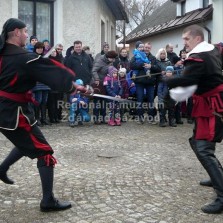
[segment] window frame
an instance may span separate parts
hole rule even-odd
[[[205,8],[209,6],[210,2],[209,0],[203,0],[203,8]]]
[[[181,4],[181,16],[184,16],[186,12],[186,1],[182,1]]]
[[[21,1],[33,2],[33,35],[37,36],[36,29],[37,25],[36,20],[36,7],[37,9],[36,3],[49,3],[50,9],[50,38],[49,40],[51,45],[53,46],[54,44],[54,2],[57,0],[23,0]],[[19,5],[19,2],[18,3]]]

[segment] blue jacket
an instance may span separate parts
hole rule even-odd
[[[88,106],[84,105],[86,106],[83,106],[79,103],[82,101],[86,103],[87,105],[89,103],[89,99],[87,97],[80,95],[82,94],[76,93],[78,94],[70,95],[70,103],[74,103],[72,101],[73,98],[77,98],[78,108],[84,109],[84,110],[88,111]]]
[[[33,49],[34,51],[34,46],[30,43],[28,44],[27,44],[25,48],[30,52],[34,52]]]
[[[106,89],[106,91],[108,95],[113,97],[118,96],[116,95],[122,96],[123,92],[123,90],[119,80],[109,76],[106,76],[103,83]]]
[[[142,64],[147,63],[148,63],[149,65],[150,61],[147,57],[145,53],[145,52],[137,50],[136,48],[133,52],[133,54],[136,60],[136,62],[140,63],[144,63]]]

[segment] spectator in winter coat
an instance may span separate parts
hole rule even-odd
[[[172,44],[171,45],[170,43],[166,45],[167,58],[169,59],[172,65],[174,65],[173,60],[174,57],[177,57],[177,55],[174,51],[173,53],[173,48],[174,48]]]
[[[169,126],[173,127],[177,127],[176,122],[175,124],[174,113],[175,102],[173,99],[169,98],[167,98],[167,95],[169,95],[169,90],[165,80],[170,78],[173,76],[174,70],[173,66],[167,66],[165,70],[165,75],[162,76],[163,80],[164,80],[162,83],[162,89],[160,89],[160,91],[158,95],[159,104],[160,106],[159,110],[160,116],[160,122],[159,126],[162,127],[166,127],[166,111],[168,111],[168,116]],[[160,86],[161,82],[159,85]],[[165,98],[165,102],[164,100]]]
[[[88,54],[91,59],[92,63],[94,62],[94,59],[91,53],[90,48],[89,46],[85,46],[82,48],[84,52]]]
[[[54,90],[51,90],[48,95],[48,100],[47,104],[48,110],[48,115],[51,123],[59,123],[62,118],[62,106],[59,105],[62,103],[58,103],[64,99],[64,93],[59,92]],[[61,63],[65,62],[64,61],[64,58],[62,54],[63,49],[63,45],[59,43],[57,43],[55,48],[52,52],[49,58],[53,59]]]
[[[145,96],[148,103],[148,113],[149,121],[153,124],[155,124],[155,118],[156,112],[154,104],[154,93],[156,81],[156,77],[155,76],[149,77],[145,77],[146,73],[144,68],[146,67],[146,68],[150,69],[150,73],[156,73],[160,71],[160,70],[156,63],[157,63],[155,58],[150,52],[151,46],[148,42],[146,45],[145,43],[145,52],[147,56],[151,62],[150,64],[145,64],[144,66],[144,63],[139,64],[136,62],[136,58],[133,56],[130,61],[130,69],[134,70],[138,70],[139,74],[138,75],[139,78],[134,79],[135,86],[136,88],[137,102],[138,104],[137,109],[137,113],[138,115],[137,120],[139,124],[143,124],[144,122],[144,114],[143,103]],[[146,92],[146,96],[145,95],[145,90]]]
[[[70,97],[70,114],[69,119],[70,127],[73,127],[79,125],[83,125],[82,121],[86,122],[89,122],[91,119],[91,117],[89,113],[89,105],[88,107],[89,102],[88,98],[84,96],[81,95],[80,92],[75,93],[77,94],[71,94]],[[79,85],[83,86],[83,82],[81,79],[77,79],[75,83],[78,85]]]
[[[80,41],[75,41],[74,44],[74,51],[72,55],[68,58],[66,62],[66,66],[73,70],[76,75],[75,80],[79,79],[83,80],[84,84],[84,85],[88,85],[91,83],[92,77],[92,69],[93,65],[89,55],[82,50],[82,42]]]
[[[101,55],[105,55],[109,50],[110,48],[109,44],[106,42],[105,41],[102,45],[102,49],[100,53],[96,54],[95,59],[96,62],[100,57]]]
[[[49,40],[45,39],[41,42],[43,42],[45,48],[44,51],[44,55],[48,53],[49,52],[51,48]]]
[[[25,48],[30,52],[34,52],[34,48],[35,44],[39,41],[38,40],[36,36],[31,36],[30,39],[30,43],[28,45],[27,44]]]
[[[146,64],[150,64],[150,60],[147,57],[144,51],[144,45],[141,41],[137,41],[136,44],[136,46],[133,52],[134,58],[135,58],[135,62],[139,65],[140,65],[144,66],[144,71],[147,73],[145,74],[150,74],[150,68],[146,67],[145,66]],[[139,70],[135,69],[137,70],[133,70],[133,77],[136,76],[138,76]]]
[[[115,60],[114,65],[116,68],[117,69],[124,68],[126,69],[126,73],[128,73],[130,70],[130,62],[128,56],[128,52],[126,48],[122,48],[119,52],[119,54],[118,59]]]
[[[183,62],[180,57],[174,57],[173,59],[174,67],[173,65],[174,69],[174,75],[172,76],[181,76],[183,71]],[[181,112],[182,103],[180,102],[178,102],[175,106],[175,110],[174,112],[176,123],[177,124],[183,124]]]
[[[123,94],[121,96],[122,98],[127,99],[129,96],[129,90],[128,83],[126,79],[126,69],[124,68],[120,68],[118,71],[119,79],[123,89]]]
[[[100,89],[100,94],[104,94],[106,93],[105,88],[103,85],[103,81],[106,76],[108,73],[108,67],[112,65],[118,55],[117,54],[115,51],[108,51],[105,55],[101,55],[95,62],[92,70],[93,78],[94,83],[93,83],[92,87]],[[105,123],[106,109],[106,100],[99,98],[95,98],[94,101],[94,107],[93,111],[94,119],[94,123],[97,124]]]
[[[35,99],[38,103],[38,105],[34,105],[35,117],[37,121],[37,125],[40,126],[47,125],[51,124],[47,121],[46,114],[46,109],[48,98],[48,96],[50,89],[48,86],[40,82],[37,82],[35,87],[32,90]],[[34,50],[33,52],[39,55],[43,56],[44,48],[44,44],[41,42],[37,42],[34,46]],[[40,119],[40,115],[41,113],[41,117]]]
[[[123,94],[120,96],[124,99],[128,99],[129,95],[129,88],[128,83],[126,79],[126,69],[124,68],[120,68],[118,72],[120,82],[123,90]],[[122,122],[126,121],[126,117],[125,119],[124,114],[126,112],[128,104],[124,103],[122,103],[121,105],[120,103],[120,108],[121,120]]]
[[[114,97],[121,98],[122,93],[123,95],[123,90],[121,84],[119,80],[118,73],[117,69],[113,66],[110,66],[108,69],[108,73],[106,77],[105,76],[104,81],[103,83],[106,88],[106,91],[107,95]],[[113,126],[117,125],[120,126],[121,124],[120,111],[120,107],[119,102],[115,101],[110,101],[109,106],[109,118],[108,125]]]
[[[66,51],[66,55],[64,59],[64,64],[66,65],[69,57],[73,54],[74,50],[74,46],[73,45],[69,47]]]

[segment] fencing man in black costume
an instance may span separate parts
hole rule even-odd
[[[33,88],[37,81],[46,84],[52,89],[62,92],[70,93],[78,89],[80,92],[87,92],[84,87],[75,85],[72,81],[75,73],[58,62],[51,59],[41,57],[36,54],[28,52],[24,49],[28,35],[26,26],[20,19],[10,18],[4,23],[0,39],[0,130],[2,134],[12,142],[15,146],[6,158],[0,165],[0,180],[7,184],[12,184],[15,182],[8,177],[7,172],[11,165],[24,156],[27,156],[32,159],[37,158],[37,165],[41,179],[43,196],[40,205],[41,211],[57,211],[67,209],[71,207],[71,203],[58,201],[53,194],[53,173],[56,160],[52,155],[53,151],[38,127],[30,105],[32,98],[29,90]]]

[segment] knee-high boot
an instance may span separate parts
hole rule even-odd
[[[223,169],[220,163],[217,158],[216,158],[214,153],[215,151],[215,144],[216,143],[203,140],[195,140],[192,138],[189,139],[192,148],[194,151],[198,159],[209,175],[214,189],[217,195],[217,198],[210,204],[206,205],[201,208],[203,212],[212,214],[219,213],[223,211]]]
[[[11,165],[12,165],[21,158],[23,157],[23,155],[18,148],[14,147],[16,148],[13,148],[12,150],[2,163],[1,162],[0,169],[0,181],[1,179],[4,183],[9,184],[14,184],[14,181],[9,178],[8,179],[7,172]]]
[[[43,166],[43,162],[45,162],[41,159],[42,160],[38,160],[37,164],[41,180],[42,186],[42,191],[43,197],[40,204],[40,210],[44,212],[55,211],[65,210],[66,209],[71,208],[71,204],[68,202],[61,202],[57,200],[54,196],[53,191],[53,184],[54,174],[54,170],[53,166],[45,166],[45,163]]]
[[[37,121],[37,125],[39,126],[43,126],[43,125],[40,120],[40,110],[39,105],[38,105],[34,107],[35,115],[35,117]]]
[[[170,106],[169,110],[168,108],[168,116],[169,122],[169,126],[173,127],[177,127],[174,117],[174,111],[173,107]]]
[[[165,121],[166,117],[166,110],[164,108],[160,108],[159,111],[160,117],[160,121],[159,126],[162,127],[166,127],[166,119]]]
[[[40,105],[41,117],[41,123],[45,125],[51,125],[50,121],[49,123],[46,117],[46,105],[42,104]]]

